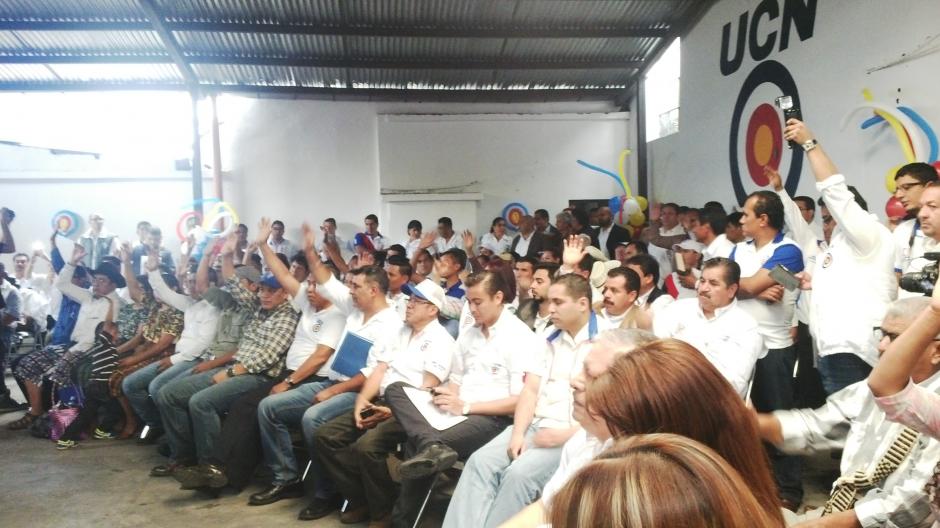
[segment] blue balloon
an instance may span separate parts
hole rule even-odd
[[[620,196],[614,196],[609,199],[608,206],[611,210],[615,214],[621,210],[622,204]]]
[[[919,114],[909,107],[899,106],[898,109],[907,116],[924,131],[929,143],[930,153],[926,160],[928,162],[933,162],[938,160],[938,150],[940,150],[940,144],[938,144],[938,139],[932,128],[930,126]],[[923,152],[919,154],[923,157]]]
[[[599,167],[586,162],[582,160],[576,160],[578,164],[579,164],[587,168],[607,175],[614,179],[617,183],[623,190],[625,194],[627,190],[623,188],[623,184],[617,174],[608,170]]]

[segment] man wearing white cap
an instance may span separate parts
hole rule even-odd
[[[784,208],[780,197],[772,191],[758,191],[751,194],[744,205],[741,223],[745,236],[751,239],[737,244],[729,257],[741,267],[740,306],[756,320],[768,352],[756,365],[751,396],[754,406],[760,413],[793,408],[795,404],[792,379],[796,360],[796,349],[791,331],[798,290],[787,291],[771,277],[770,271],[779,265],[792,273],[802,272],[804,267],[802,251],[794,241],[783,235],[784,219]],[[802,501],[801,462],[799,457],[784,456],[774,449],[769,453],[783,504],[791,509]]]
[[[357,397],[353,410],[322,425],[315,435],[316,451],[338,490],[349,503],[341,519],[345,522],[361,521],[370,518],[374,523],[389,520],[396,496],[397,485],[389,474],[386,459],[408,437],[383,400],[386,387],[393,383],[400,382],[423,389],[437,386],[448,377],[455,352],[455,341],[437,319],[445,297],[443,288],[428,279],[416,284],[406,284],[401,288],[409,297],[404,326],[397,337],[376,353],[367,366],[371,371]],[[307,518],[316,518],[314,514],[329,514],[332,508],[325,507],[318,511],[311,511]]]
[[[665,278],[663,288],[675,299],[693,298],[697,297],[696,287],[698,279],[701,275],[700,269],[705,245],[692,239],[687,239],[673,246],[674,255],[677,255],[676,270]],[[683,266],[678,266],[680,258]]]

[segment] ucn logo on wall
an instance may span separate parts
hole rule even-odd
[[[783,137],[783,115],[773,104],[775,98],[785,94],[791,96],[795,107],[802,108],[800,95],[793,77],[788,69],[780,62],[768,58],[776,51],[780,53],[789,47],[793,29],[801,42],[813,37],[817,0],[761,0],[751,12],[746,11],[738,17],[735,38],[732,44],[733,21],[723,26],[720,60],[719,64],[722,75],[730,76],[740,69],[746,52],[757,64],[744,80],[733,109],[729,133],[729,156],[732,184],[737,201],[742,204],[750,192],[766,187],[769,183],[763,172],[768,165],[781,173],[787,193],[794,194],[798,186],[803,162],[803,153],[801,149],[788,150]],[[779,24],[779,28],[761,31],[761,25]]]

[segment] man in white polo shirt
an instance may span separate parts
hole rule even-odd
[[[699,210],[698,221],[693,225],[692,232],[698,241],[705,245],[702,253],[703,261],[716,257],[729,257],[735,245],[726,237],[727,218],[726,214],[720,210],[706,208]]]
[[[312,256],[315,249],[315,231],[304,223],[305,249],[312,267],[312,275],[318,284],[317,292],[332,303],[346,318],[346,325],[338,346],[327,365],[327,380],[300,385],[293,390],[269,396],[259,404],[258,413],[265,462],[274,475],[271,487],[297,485],[300,480],[300,473],[293,449],[289,427],[300,425],[312,463],[307,480],[312,482],[314,497],[326,500],[333,495],[331,483],[319,463],[319,459],[314,451],[314,438],[317,428],[324,423],[351,410],[358,392],[366,378],[364,371],[369,359],[360,362],[362,347],[368,347],[368,355],[374,354],[375,347],[383,348],[385,341],[397,335],[402,323],[395,310],[387,304],[388,279],[385,271],[374,266],[366,266],[349,272],[350,279],[348,287],[334,277],[330,268]],[[250,498],[249,504],[270,504],[263,492]]]
[[[462,331],[458,340],[458,351],[449,384],[435,389],[432,403],[440,411],[465,419],[440,431],[432,426],[411,400],[402,384],[396,383],[386,388],[385,399],[409,437],[405,447],[406,461],[401,465],[402,489],[393,511],[393,525],[413,525],[421,500],[438,472],[448,469],[459,458],[466,458],[505,429],[511,422],[527,375],[538,375],[547,344],[504,306],[503,291],[510,291],[502,275],[494,272],[479,272],[466,280],[468,304],[476,324]]]
[[[358,395],[352,412],[339,416],[320,427],[316,435],[316,450],[324,467],[349,505],[340,517],[343,522],[359,522],[370,518],[376,523],[390,520],[398,485],[390,476],[386,459],[407,436],[383,398],[387,387],[396,381],[423,389],[439,386],[448,377],[456,349],[454,340],[437,319],[444,297],[444,290],[432,281],[426,279],[418,284],[407,284],[401,289],[409,295],[406,323],[394,341],[389,342],[386,348],[376,353],[374,367]],[[336,508],[336,504],[315,499],[301,515],[301,519],[316,519],[327,515]]]
[[[513,425],[478,450],[468,459],[444,519],[444,527],[495,527],[506,521],[538,497],[542,489],[557,467],[562,446],[579,428],[572,415],[573,402],[569,379],[579,372],[595,335],[609,326],[591,311],[591,287],[583,277],[570,274],[557,277],[550,287],[548,300],[555,331],[548,336],[549,348],[539,375],[527,374],[514,418]]]

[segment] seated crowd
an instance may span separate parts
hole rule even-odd
[[[515,236],[498,217],[483,237],[457,230],[446,216],[429,233],[414,219],[400,244],[381,235],[376,215],[365,216],[363,231],[344,243],[332,217],[316,228],[303,224],[298,244],[286,240],[284,222],[260,219],[253,240],[244,224],[225,237],[184,240],[178,265],[164,246],[160,229],[141,221],[136,244],[121,242],[96,214],[68,256],[58,250],[63,238],[53,234],[51,253],[15,254],[13,275],[0,268],[0,376],[8,366],[29,402],[17,403],[0,384],[0,412],[26,412],[7,427],[42,431],[50,395],[76,384],[84,389],[80,412],[55,438],[57,449],[70,450],[86,439],[133,438],[156,446],[167,462],[151,469],[150,476],[175,478],[185,490],[243,489],[260,473],[269,480],[246,501],[256,507],[287,499],[307,498],[298,518],[316,520],[339,510],[342,523],[370,522],[370,526],[412,526],[422,516],[429,491],[448,479],[457,479],[443,523],[447,527],[624,526],[921,526],[940,521],[940,338],[940,294],[928,255],[940,241],[940,183],[932,166],[914,162],[896,171],[897,193],[910,218],[890,228],[880,223],[801,121],[789,120],[784,136],[804,146],[820,198],[790,197],[774,168],[764,168],[771,188],[755,192],[731,215],[716,201],[694,209],[670,203],[651,206],[650,225],[635,232],[615,224],[612,210],[568,208],[552,218],[542,209],[522,218]],[[840,475],[825,506],[796,515],[803,498],[802,453],[841,450]],[[14,357],[12,344],[17,328],[46,336],[44,346]],[[11,211],[2,209],[0,252],[15,253]],[[34,273],[37,260],[49,260],[50,274]],[[812,225],[817,205],[822,219],[821,234]]]

